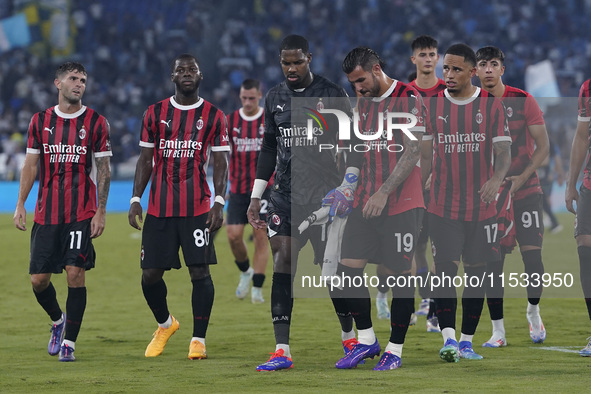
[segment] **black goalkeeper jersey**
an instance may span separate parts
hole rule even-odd
[[[337,166],[338,128],[337,117],[331,114],[322,114],[321,127],[314,119],[313,136],[310,140],[307,134],[308,119],[318,118],[318,111],[324,109],[337,109],[345,113],[351,118],[352,110],[347,94],[343,88],[318,75],[314,75],[312,83],[302,91],[295,91],[289,88],[285,81],[274,87],[267,93],[265,101],[265,131],[264,148],[276,151],[276,171],[272,190],[289,198],[292,203],[301,205],[320,202],[327,192],[337,186],[340,182]],[[306,102],[299,101],[292,103],[292,98],[306,98]]]

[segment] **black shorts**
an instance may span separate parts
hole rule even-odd
[[[579,197],[576,204],[575,230],[574,236],[576,237],[580,235],[591,235],[591,190],[587,189],[585,186],[581,185],[579,192]]]
[[[150,215],[146,215],[142,236],[141,263],[141,269],[148,269],[152,268],[168,270],[181,268],[179,252],[181,246],[186,266],[209,264],[208,265],[217,263],[213,239],[206,224],[208,212],[196,217],[170,217],[160,218]]]
[[[424,214],[423,217],[422,221],[422,225],[418,238],[418,244],[425,244],[428,242],[429,236],[428,215]],[[427,207],[430,200],[430,191],[424,191],[423,194],[425,205]]]
[[[42,225],[34,223],[31,234],[30,257],[29,274],[53,273],[62,273],[65,266],[73,266],[83,268],[87,270],[94,268],[96,255],[90,236],[91,230],[91,218],[83,221],[67,224],[49,225]]]
[[[362,208],[358,207],[352,211],[348,218],[343,237],[341,255],[341,259],[354,259],[367,260],[372,263],[382,264],[396,273],[410,270],[424,212],[424,208],[416,208],[391,216],[383,215],[368,220],[362,217]]]
[[[244,225],[248,223],[247,212],[251,198],[251,193],[240,194],[230,193],[227,209],[226,223],[229,225]],[[266,221],[266,218],[268,209],[269,189],[266,189],[262,196],[261,201],[260,219]]]
[[[514,210],[514,220],[516,232],[516,239],[520,246],[535,246],[542,247],[544,229],[543,220],[543,200],[544,196],[541,194],[534,194],[518,200],[513,200]]]
[[[466,264],[477,263],[484,263],[500,260],[500,253],[497,217],[493,217],[479,222],[454,220],[441,217],[429,212],[429,222],[432,251],[435,264],[445,262],[462,260]]]
[[[278,193],[271,192],[269,198],[269,207],[267,217],[267,229],[269,238],[276,236],[287,236],[297,238],[301,250],[309,240],[314,250],[314,263],[322,263],[326,246],[327,234],[327,225],[315,225],[311,226],[301,234],[299,234],[298,226],[313,212],[320,208],[320,201],[318,204],[302,205],[291,204],[288,197]]]

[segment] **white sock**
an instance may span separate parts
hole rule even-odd
[[[200,342],[205,346],[205,338],[197,337],[192,337],[191,342],[195,341],[196,340]]]
[[[375,343],[376,339],[376,337],[372,326],[370,328],[362,330],[358,330],[358,339],[359,343],[366,345],[371,345]]]
[[[388,292],[384,293],[378,291],[376,298],[381,299],[387,299]]]
[[[505,337],[504,319],[502,318],[497,320],[492,320],[493,333],[493,337],[495,334],[500,337]]]
[[[290,358],[291,358],[290,347],[288,344],[277,344],[276,347],[276,351],[282,349],[284,352],[284,356]]]
[[[63,323],[64,319],[64,315],[62,314],[59,320],[51,322],[55,325],[59,325]]]
[[[172,318],[170,314],[168,318],[164,323],[158,323],[159,327],[164,328],[170,328],[172,324]]]
[[[395,344],[391,342],[390,341],[386,347],[385,352],[390,352],[390,353],[399,357],[401,357],[402,350],[403,346],[403,344]]]
[[[349,331],[351,332],[346,332],[342,331],[341,333],[341,337],[343,342],[350,339],[355,338],[356,335],[354,330]]]
[[[527,310],[526,314],[529,322],[535,330],[536,329],[540,329],[540,324],[539,305],[533,305],[528,302]]]
[[[461,333],[460,340],[460,342],[467,341],[471,343],[472,343],[474,335],[468,335]]]
[[[65,345],[66,345],[72,349],[75,349],[75,342],[69,340],[65,340],[62,342],[62,346]]]
[[[445,327],[447,328],[442,329],[441,333],[442,333],[444,344],[448,339],[452,338],[450,339],[456,340],[455,333],[456,335],[455,329],[450,327]]]

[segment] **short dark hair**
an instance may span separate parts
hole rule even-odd
[[[254,88],[260,91],[260,82],[259,80],[248,78],[250,79],[246,79],[242,82],[241,87],[246,90],[248,90]]]
[[[467,45],[462,43],[458,43],[453,45],[449,47],[445,53],[445,55],[451,55],[462,56],[465,62],[469,62],[474,68],[476,65],[476,56],[473,50]]]
[[[342,66],[342,70],[347,74],[351,73],[357,66],[361,66],[365,71],[370,71],[374,64],[379,64],[382,69],[384,69],[386,65],[379,56],[377,52],[367,47],[357,47],[348,53],[343,62]]]
[[[180,60],[194,60],[199,67],[200,65],[199,60],[194,56],[190,54],[186,53],[185,53],[176,57],[172,63],[172,67],[171,68],[172,72],[174,72],[176,66],[176,62]]]
[[[306,55],[309,53],[309,44],[307,39],[302,36],[298,35],[287,35],[282,41],[279,50],[280,55],[283,50],[294,50],[301,49],[302,53]]]
[[[432,48],[437,48],[438,46],[438,42],[432,37],[428,35],[422,35],[417,37],[412,41],[411,45],[411,49],[413,52],[417,49]]]
[[[56,71],[55,75],[55,79],[61,79],[61,77],[69,72],[76,71],[83,74],[87,75],[87,72],[85,68],[81,63],[75,62],[66,62],[61,65],[60,65]]]
[[[493,46],[487,46],[480,48],[476,53],[476,58],[478,63],[481,60],[489,61],[493,59],[499,59],[502,65],[504,65],[505,56],[503,52],[500,48]]]

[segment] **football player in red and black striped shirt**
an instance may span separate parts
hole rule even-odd
[[[421,138],[424,131],[422,98],[416,90],[403,82],[391,78],[383,72],[384,64],[377,53],[369,48],[359,47],[348,53],[342,67],[359,98],[359,131],[365,135],[377,135],[376,139],[366,140],[361,155],[359,187],[355,191],[353,208],[344,231],[341,254],[337,275],[351,278],[352,283],[363,283],[364,267],[370,262],[382,264],[389,276],[407,284],[392,287],[391,322],[392,328],[389,342],[375,370],[390,370],[400,367],[402,349],[413,309],[415,286],[409,283],[412,258],[424,210],[422,191],[421,171],[418,165]],[[346,301],[357,326],[359,343],[335,364],[341,369],[355,368],[364,359],[380,354],[381,349],[373,329],[371,317],[371,303],[367,286],[345,285]],[[411,127],[393,129],[391,139],[386,138],[387,133],[378,130],[386,130],[387,122],[384,114],[399,113],[411,114],[418,121]],[[394,118],[396,124],[406,123],[406,119]]]
[[[229,243],[237,265],[241,272],[240,281],[236,290],[236,297],[243,299],[249,293],[251,278],[253,286],[251,297],[253,303],[263,303],[262,288],[265,278],[265,271],[269,255],[269,247],[265,229],[253,229],[254,252],[252,268],[250,267],[247,248],[243,239],[244,227],[248,222],[246,213],[250,202],[251,192],[256,174],[256,166],[262,143],[264,131],[264,110],[259,104],[262,97],[260,81],[252,79],[246,79],[241,85],[239,97],[242,104],[241,108],[228,115],[228,131],[231,149],[230,162],[230,190],[226,221],[226,227]],[[261,202],[261,219],[266,220],[266,207],[268,203],[269,184]]]
[[[421,159],[421,165],[425,164],[425,171],[432,167],[431,189],[431,200],[428,208],[430,233],[436,271],[442,279],[456,277],[460,258],[464,263],[464,269],[467,277],[479,280],[485,275],[486,262],[499,260],[499,244],[497,239],[496,206],[494,202],[500,186],[510,165],[510,148],[511,140],[505,120],[504,109],[501,102],[485,91],[472,85],[471,78],[476,74],[476,57],[474,51],[466,44],[454,44],[446,52],[443,63],[443,72],[447,88],[429,101],[428,127],[431,132],[433,155],[426,148]],[[440,352],[440,357],[449,362],[457,362],[459,358],[476,359],[482,358],[472,350],[472,339],[478,323],[484,300],[484,286],[466,286],[462,297],[463,317],[460,344],[456,340],[455,326],[457,303],[456,288],[448,281],[436,290],[437,314],[445,345]]]
[[[477,61],[477,73],[483,89],[502,100],[505,105],[507,120],[512,140],[511,151],[511,166],[507,174],[506,183],[502,186],[509,189],[512,199],[516,237],[525,267],[525,271],[532,280],[527,288],[528,299],[527,314],[531,338],[536,344],[544,341],[546,334],[539,312],[539,303],[543,286],[533,286],[536,274],[540,279],[544,272],[541,251],[544,228],[542,220],[543,210],[543,195],[536,170],[548,155],[549,147],[548,135],[541,110],[533,97],[528,92],[503,84],[502,77],[505,68],[503,52],[498,47],[487,46],[476,51]],[[489,347],[506,346],[505,331],[503,321],[503,290],[500,283],[494,283],[487,290],[487,302],[493,326],[493,336],[482,346]],[[505,251],[501,248],[501,262],[490,262],[487,269],[498,279],[503,270]],[[497,210],[501,213],[502,207],[497,206]]]
[[[26,158],[21,175],[19,194],[13,221],[18,229],[25,231],[26,213],[24,204],[34,183],[39,162],[39,189],[31,238],[30,272],[34,293],[38,301],[53,321],[52,333],[48,349],[50,355],[59,354],[59,361],[74,361],[74,349],[86,305],[85,271],[94,267],[95,255],[91,239],[102,235],[105,225],[106,205],[110,182],[110,159],[112,155],[109,134],[109,124],[103,116],[82,104],[81,100],[86,88],[87,73],[82,63],[68,62],[61,65],[56,72],[54,83],[58,91],[58,105],[36,114],[32,117],[29,127]],[[61,273],[65,267],[67,273],[68,293],[65,314],[61,312],[51,280],[51,273]]]
[[[157,321],[159,326],[145,352],[146,357],[154,357],[161,354],[169,338],[179,327],[178,321],[169,314],[166,299],[167,290],[163,278],[164,271],[181,267],[178,251],[181,246],[193,286],[192,301],[194,321],[189,353],[189,359],[206,359],[205,338],[214,297],[214,288],[208,265],[217,263],[211,233],[222,227],[224,198],[228,175],[227,155],[229,151],[226,118],[223,112],[199,96],[199,87],[202,77],[198,60],[193,55],[183,54],[176,58],[172,66],[171,80],[175,85],[175,95],[150,106],[145,113],[142,124],[140,145],[142,149],[137,163],[129,215],[130,225],[141,230],[136,218],[142,223],[142,210],[140,198],[151,178],[148,209],[142,237],[141,263],[142,271],[142,287],[145,298]],[[215,202],[211,208],[211,193],[205,177],[210,150],[212,152],[214,165],[213,180],[215,191]]]
[[[571,149],[570,168],[565,196],[566,205],[568,210],[576,215],[575,226],[575,238],[577,242],[580,265],[580,276],[582,288],[590,319],[591,319],[591,157],[587,154],[590,148],[591,102],[591,78],[582,84],[579,94],[579,109],[577,126]],[[580,171],[587,155],[587,163],[584,169],[583,183],[577,193],[576,186]],[[591,357],[591,339],[588,344],[578,353],[582,356]],[[573,204],[576,200],[576,211]]]

